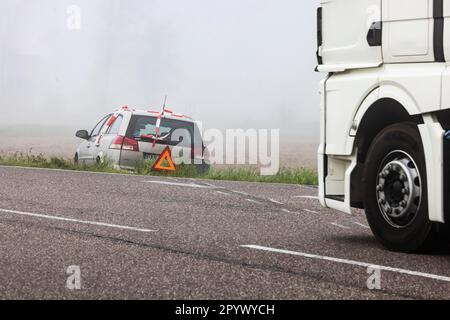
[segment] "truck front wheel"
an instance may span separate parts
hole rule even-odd
[[[431,239],[433,235],[433,223],[429,220],[428,209],[426,168],[423,147],[416,123],[402,123],[392,125],[384,129],[374,140],[367,155],[364,173],[365,203],[365,210],[369,224],[375,236],[387,249],[406,252],[415,252],[423,249]]]

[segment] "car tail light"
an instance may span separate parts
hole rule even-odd
[[[110,149],[119,150],[123,149],[122,148],[123,141],[124,137],[122,136],[117,136],[113,141],[110,146]]]
[[[113,141],[110,146],[110,149],[119,150],[123,150],[130,151],[139,152],[139,146],[138,142],[134,139],[126,137],[121,136],[117,136]]]
[[[134,139],[124,137],[122,148],[122,150],[132,151],[137,152],[139,152],[139,142]]]

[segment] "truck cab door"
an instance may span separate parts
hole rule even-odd
[[[389,91],[389,84],[394,83],[413,96],[418,109],[416,113],[427,113],[440,110],[442,106],[442,81],[446,81],[444,75],[446,70],[443,51],[443,7],[444,1],[448,7],[448,1],[438,0],[383,0],[382,12],[383,38],[383,57],[385,64],[383,73],[380,77],[381,95]]]
[[[383,36],[383,58],[385,63],[431,62],[435,62],[434,45],[434,7],[436,0],[382,0]]]
[[[378,38],[381,19],[381,0],[359,0],[355,1],[329,0],[321,0],[321,6],[318,10],[318,48],[317,53],[319,65],[316,70],[323,72],[340,72],[351,69],[378,67],[382,64],[382,55],[381,44],[374,40]]]

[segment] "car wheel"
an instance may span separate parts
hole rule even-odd
[[[383,130],[374,140],[368,153],[364,171],[365,209],[369,224],[376,238],[389,250],[407,252],[414,252],[423,250],[433,237],[433,223],[429,220],[428,209],[426,168],[423,148],[417,126],[413,123],[402,123],[392,125]]]

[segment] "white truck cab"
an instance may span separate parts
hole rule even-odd
[[[450,128],[450,1],[438,0],[322,0],[318,13],[318,62],[317,71],[327,73],[327,77],[321,83],[321,142],[319,150],[319,192],[322,205],[348,213],[354,208],[364,209],[373,232],[379,241],[388,249],[409,252],[421,250],[439,235],[446,235],[450,221],[450,135],[446,135]]]

